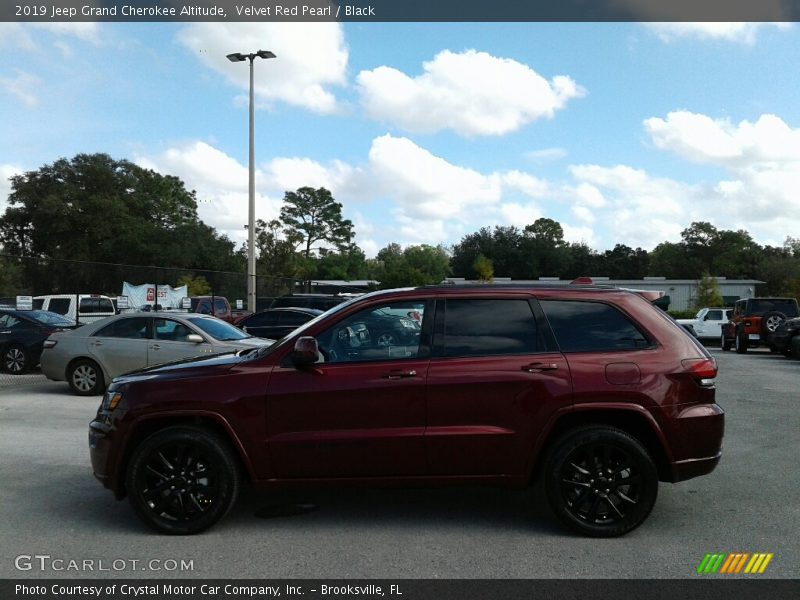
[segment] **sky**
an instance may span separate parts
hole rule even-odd
[[[568,242],[584,242],[600,252],[620,243],[649,250],[664,241],[679,242],[681,231],[695,221],[708,221],[720,229],[746,229],[758,243],[781,246],[787,236],[800,237],[800,100],[797,65],[800,54],[800,28],[794,24],[497,23],[0,23],[0,213],[6,208],[11,176],[81,153],[105,153],[182,179],[197,194],[199,218],[240,244],[246,239],[248,188],[248,65],[227,61],[227,53],[272,50],[278,58],[255,62],[256,218],[277,218],[285,191],[307,186],[328,188],[355,225],[356,243],[371,257],[389,243],[451,245],[484,226],[524,226],[543,216],[560,222]]]

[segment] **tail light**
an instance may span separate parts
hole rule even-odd
[[[717,364],[713,357],[705,357],[707,358],[683,359],[681,363],[688,373],[696,379],[699,385],[706,387],[712,387],[715,383],[715,378],[718,372]]]

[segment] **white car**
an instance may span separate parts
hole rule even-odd
[[[677,319],[677,322],[682,325],[691,325],[697,338],[702,339],[712,339],[719,340],[721,336],[721,326],[729,321],[733,309],[717,308],[701,308],[693,319]]]

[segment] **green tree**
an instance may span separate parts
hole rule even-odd
[[[188,296],[201,296],[211,294],[212,290],[208,280],[203,276],[196,276],[192,273],[181,276],[177,281],[176,287],[180,287],[186,284]]]
[[[494,273],[492,261],[481,254],[476,259],[473,264],[473,269],[479,281],[488,283],[492,281]]]
[[[62,259],[77,261],[64,268],[38,267],[36,261],[26,261],[24,268],[26,279],[35,292],[118,290],[124,275],[115,269],[84,264],[89,262],[116,263],[217,270],[238,270],[241,265],[234,254],[234,243],[198,219],[195,191],[188,191],[177,177],[159,174],[124,160],[115,160],[105,154],[79,154],[70,160],[60,159],[53,163],[11,178],[12,191],[8,199],[8,207],[0,220],[0,240],[7,253],[19,256]]]
[[[398,244],[393,243],[380,250],[376,257],[381,266],[377,273],[381,289],[401,287],[427,285],[439,283],[450,274],[449,256],[446,250],[441,246],[432,246],[428,245],[410,246],[402,250]]]
[[[562,277],[568,273],[570,265],[570,253],[569,246],[563,238],[563,228],[557,221],[547,218],[539,218],[532,224],[526,226],[523,233],[522,250],[524,263],[529,267],[528,279],[544,276],[555,277]]]
[[[286,191],[284,198],[284,203],[280,213],[280,220],[284,225],[288,236],[294,237],[299,240],[299,244],[306,259],[311,258],[315,245],[321,242],[344,251],[354,236],[353,225],[351,221],[342,217],[342,205],[334,200],[330,192],[324,188],[301,187],[294,192]]]
[[[719,307],[723,305],[723,300],[720,292],[720,288],[716,278],[712,277],[708,272],[704,272],[698,282],[694,299],[694,308],[698,309],[706,307]]]

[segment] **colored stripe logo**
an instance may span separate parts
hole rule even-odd
[[[773,557],[773,553],[706,553],[696,570],[697,574],[763,574]]]

